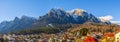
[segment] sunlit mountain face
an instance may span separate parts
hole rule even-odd
[[[74,9],[70,11],[69,12],[64,10],[65,9],[59,8],[53,8],[47,13],[45,14],[47,15],[41,16],[37,19],[33,17],[23,16],[21,18],[15,17],[16,18],[12,21],[4,21],[0,23],[0,29],[1,33],[5,33],[12,32],[19,30],[21,30],[29,28],[35,28],[42,27],[48,25],[52,26],[62,24],[82,24],[90,22],[92,23],[107,24],[112,24],[108,21],[102,21],[98,18],[91,14],[81,9]]]

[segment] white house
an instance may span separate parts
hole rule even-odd
[[[120,32],[116,34],[115,37],[115,42],[120,42]]]

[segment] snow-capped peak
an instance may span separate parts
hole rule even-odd
[[[84,12],[87,12],[85,10],[76,8],[76,9],[71,10],[73,11],[68,11],[68,13],[73,14],[79,16],[83,15]]]

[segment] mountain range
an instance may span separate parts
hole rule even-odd
[[[107,25],[112,24],[108,21],[105,22],[101,21],[102,20],[96,17],[92,14],[85,11],[81,9],[74,9],[71,11],[66,11],[61,8],[52,8],[49,12],[42,16],[39,16],[39,18],[30,17],[28,16],[22,16],[21,18],[15,17],[15,19],[11,21],[4,21],[0,23],[0,33],[4,33],[13,32],[18,30],[22,30],[30,28],[45,27],[49,26],[54,27],[55,25],[70,24],[77,24],[92,23],[105,24],[109,24]]]

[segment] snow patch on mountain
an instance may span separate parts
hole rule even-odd
[[[85,10],[76,8],[76,9],[71,10],[73,11],[68,11],[69,14],[73,14],[78,16],[82,16],[84,12],[87,12]]]
[[[51,24],[47,24],[53,28],[54,26]]]
[[[75,19],[73,20],[78,21],[78,18],[77,20],[78,16],[76,15],[71,14],[71,16]]]
[[[81,16],[83,17],[88,15],[88,14],[85,10],[76,8],[77,9],[70,10],[72,11],[67,11],[68,14],[73,17],[75,21],[78,21],[78,17]]]

